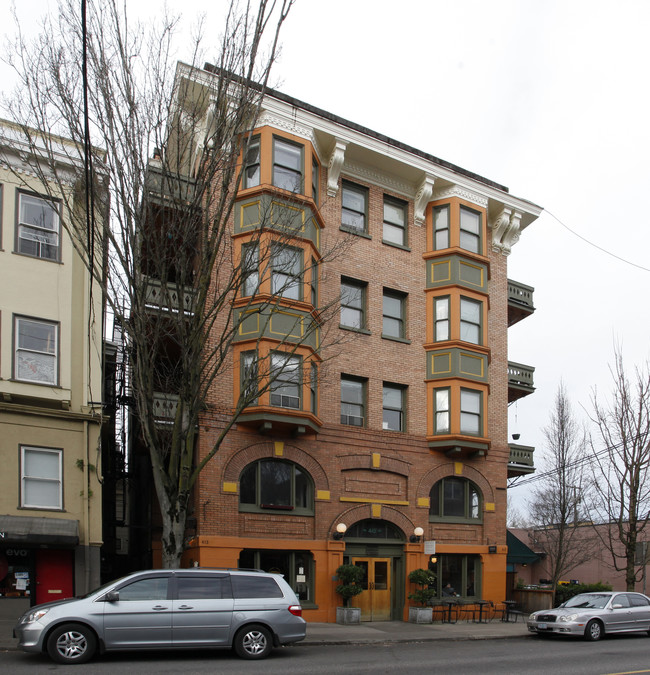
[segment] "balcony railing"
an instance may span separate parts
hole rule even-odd
[[[533,302],[533,298],[534,288],[512,280],[508,280],[508,325],[511,326],[533,313],[535,309]]]
[[[163,170],[163,166],[161,160],[151,159],[148,164],[146,178],[146,188],[151,198],[163,204],[173,204],[177,206],[182,206],[193,203],[195,196],[195,181],[189,177]]]
[[[510,454],[508,465],[508,478],[532,473],[535,471],[533,457],[534,447],[515,444],[509,444]]]
[[[154,410],[154,417],[158,423],[169,423],[174,420],[176,413],[179,399],[178,395],[159,392],[154,392],[153,402]]]
[[[517,400],[536,391],[533,381],[534,367],[512,362],[508,362],[508,399],[509,403]]]
[[[193,313],[195,294],[194,289],[185,289],[181,292],[175,284],[171,283],[162,284],[159,280],[149,277],[146,280],[146,290],[145,301],[147,306],[158,309],[175,312]]]

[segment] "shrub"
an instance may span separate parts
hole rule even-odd
[[[558,584],[555,591],[555,602],[556,606],[565,602],[572,597],[581,593],[594,592],[611,591],[613,586],[599,582],[594,584]]]
[[[340,566],[336,571],[337,580],[341,583],[335,588],[336,593],[340,595],[343,600],[345,608],[349,606],[349,600],[353,597],[357,596],[365,590],[361,585],[364,577],[364,570],[358,566],[350,564],[345,564]]]
[[[430,588],[435,584],[436,576],[431,570],[421,568],[411,571],[408,576],[409,581],[420,588],[408,596],[409,599],[424,607],[428,605],[431,599],[436,596],[437,592],[436,588]]]

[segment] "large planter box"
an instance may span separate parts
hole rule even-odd
[[[432,623],[432,607],[409,607],[409,622],[419,624],[428,624]]]
[[[360,624],[361,620],[361,608],[355,607],[336,607],[336,620],[337,624],[343,624],[347,625],[356,624]]]

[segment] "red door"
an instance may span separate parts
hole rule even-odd
[[[36,604],[48,602],[74,596],[73,589],[73,552],[69,550],[56,550],[46,549],[36,551]]]

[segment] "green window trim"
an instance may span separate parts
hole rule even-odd
[[[401,292],[384,289],[383,300],[382,336],[406,340],[406,301],[407,295]]]
[[[271,251],[271,289],[272,293],[286,299],[302,301],[302,281],[304,272],[303,249],[293,247],[278,243],[273,243]]]
[[[384,430],[406,432],[406,386],[384,382],[383,387],[383,412],[382,427]]]
[[[483,302],[462,296],[460,298],[460,339],[466,342],[479,345],[483,345]]]
[[[314,202],[318,206],[319,204],[319,184],[320,168],[318,163],[314,156],[312,159],[312,198]]]
[[[434,297],[434,342],[446,341],[450,340],[450,296]]]
[[[464,435],[470,435],[479,437],[483,437],[483,392],[465,388],[461,388],[460,393],[460,433]]]
[[[448,387],[434,389],[434,409],[433,414],[434,434],[446,435],[450,433],[451,429],[451,389]]]
[[[246,407],[257,404],[258,400],[257,395],[259,389],[258,376],[259,378],[258,367],[258,356],[257,351],[253,350],[245,351],[240,354],[240,399],[242,396]]]
[[[254,296],[257,292],[259,288],[259,248],[257,244],[250,243],[242,244],[242,263],[241,272],[242,278],[241,283],[242,295],[245,297]]]
[[[430,500],[429,517],[431,522],[479,523],[483,521],[483,497],[478,487],[471,481],[465,478],[456,476],[448,476],[435,483],[432,487],[430,493]]]
[[[429,567],[436,575],[436,581],[437,597],[442,598],[449,596],[442,590],[447,584],[454,589],[457,596],[468,599],[477,599],[482,597],[482,569],[481,556],[476,554],[442,554],[437,557],[436,563],[430,563]]]
[[[442,250],[450,247],[450,208],[448,204],[434,207],[432,211],[433,227],[433,246],[434,250]]]
[[[408,244],[407,229],[408,207],[407,203],[392,197],[384,196],[383,211],[383,242],[405,248]]]
[[[271,380],[269,385],[270,399],[270,405],[276,407],[297,410],[302,410],[302,387],[303,379],[302,372],[303,366],[302,357],[276,351],[270,354],[270,376]]]
[[[342,181],[342,200],[341,228],[353,234],[368,235],[368,189],[347,181]]]
[[[340,319],[340,326],[361,331],[366,330],[366,306],[367,284],[350,278],[342,277],[341,282],[341,296]]]
[[[260,160],[261,154],[260,135],[250,137],[247,147],[244,148],[244,166],[242,174],[242,186],[244,189],[254,187],[260,185],[261,173],[261,164]]]
[[[279,136],[273,136],[273,167],[272,184],[277,187],[294,193],[303,194],[304,178],[304,146]]]
[[[366,427],[367,385],[367,379],[345,375],[341,375],[341,424],[352,426],[362,427]]]
[[[460,248],[467,250],[474,253],[481,254],[483,249],[482,242],[482,214],[479,212],[462,205],[460,205],[459,224],[460,222]]]
[[[314,515],[314,487],[312,478],[307,471],[293,462],[272,458],[266,458],[254,461],[245,467],[240,476],[239,485],[239,511],[276,514],[297,515]]]

